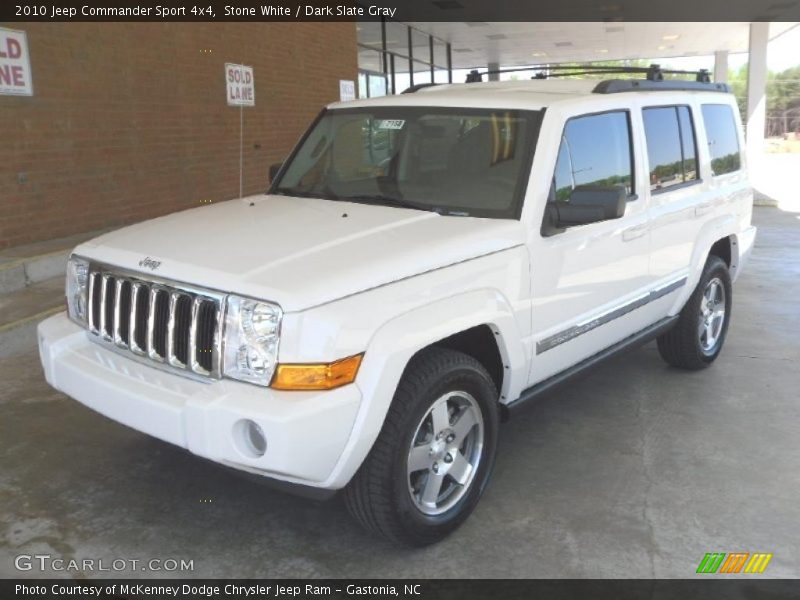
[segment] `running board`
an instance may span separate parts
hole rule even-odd
[[[649,342],[670,329],[680,316],[676,315],[661,320],[637,333],[630,336],[573,366],[549,378],[542,381],[523,391],[517,399],[505,405],[504,413],[510,414],[515,412],[525,405],[568,382],[579,375],[602,363],[606,360]]]

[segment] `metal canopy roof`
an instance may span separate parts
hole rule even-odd
[[[749,22],[716,23],[676,22],[610,22],[541,22],[535,23],[513,22],[416,22],[409,25],[451,43],[453,68],[483,67],[490,62],[497,62],[506,67],[536,64],[578,61],[585,62],[618,59],[707,55],[716,51],[747,52],[749,43]],[[777,22],[770,25],[770,38],[774,39],[798,24],[791,22]],[[370,31],[363,31],[359,37],[368,43]],[[387,41],[390,52],[393,41],[390,37]],[[375,39],[380,40],[379,27]],[[369,23],[360,26],[372,29]]]

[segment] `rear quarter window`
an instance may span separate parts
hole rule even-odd
[[[711,162],[712,175],[716,176],[737,171],[741,168],[741,159],[737,129],[732,106],[725,104],[702,104],[702,114],[707,137]]]

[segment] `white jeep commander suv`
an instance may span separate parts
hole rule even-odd
[[[700,369],[715,361],[723,346],[731,314],[732,288],[755,238],[740,119],[734,98],[721,83],[620,80],[543,80],[431,86],[402,95],[331,105],[320,114],[283,165],[272,167],[269,192],[185,211],[110,232],[77,247],[69,260],[66,287],[68,312],[42,321],[37,335],[46,378],[51,385],[108,417],[216,462],[322,497],[343,489],[351,513],[365,526],[397,542],[420,545],[439,540],[463,522],[475,507],[492,473],[501,421],[515,408],[616,352],[655,338],[662,357],[677,368]]]

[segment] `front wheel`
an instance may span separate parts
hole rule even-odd
[[[345,490],[346,503],[351,514],[365,527],[396,542],[419,546],[439,541],[459,526],[474,509],[489,479],[495,458],[499,423],[496,388],[485,368],[472,357],[453,350],[432,348],[422,352],[411,361],[399,385],[381,432],[364,464]]]
[[[672,366],[694,370],[705,368],[711,364],[719,355],[725,340],[730,319],[732,302],[732,287],[728,267],[721,258],[711,255],[707,261],[697,287],[683,309],[675,326],[669,331],[658,338],[658,349],[663,359]]]

